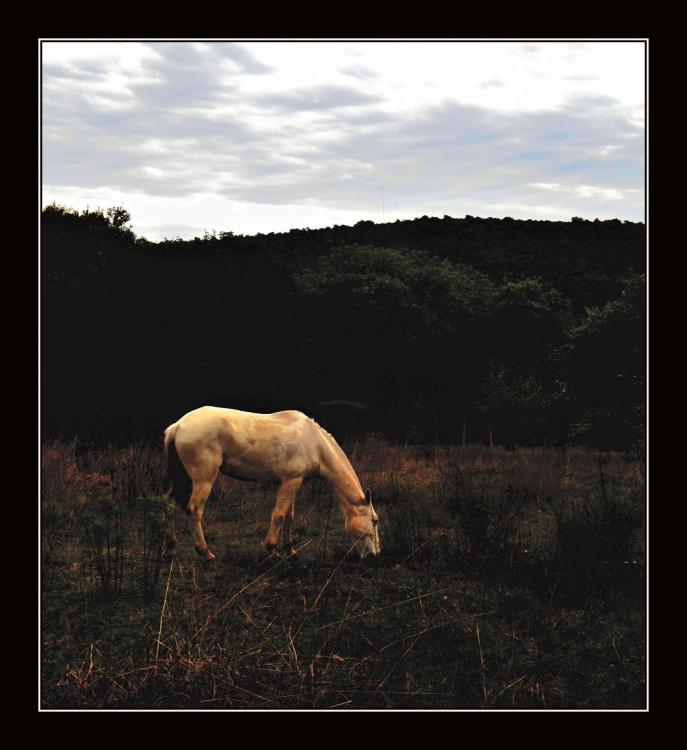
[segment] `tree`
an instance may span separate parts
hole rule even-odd
[[[54,201],[42,209],[42,225],[44,229],[66,230],[79,235],[97,235],[102,238],[120,241],[124,240],[128,245],[136,242],[136,236],[130,227],[124,226],[131,221],[130,213],[120,206],[107,208],[104,212],[99,206],[92,210],[88,206],[80,213],[75,209],[58,204]]]
[[[514,446],[523,440],[534,441],[538,435],[546,441],[545,422],[548,400],[542,385],[532,373],[519,372],[515,366],[496,365],[492,363],[484,384],[484,399],[479,406],[489,425],[490,445],[492,441],[492,430],[495,429],[508,436]]]
[[[367,405],[360,403],[342,399],[336,399],[318,403],[318,408],[324,418],[328,430],[343,440],[347,438],[353,440],[355,436],[356,432],[355,422],[356,416],[361,417],[367,409]]]
[[[484,312],[485,304],[493,295],[493,283],[484,275],[470,266],[454,263],[419,250],[402,250],[366,245],[347,245],[339,247],[332,247],[328,253],[319,257],[313,266],[294,272],[294,281],[304,294],[312,296],[328,294],[336,290],[347,290],[355,297],[367,299],[374,307],[383,307],[392,301],[401,308],[410,312],[425,325],[443,330],[452,330],[451,316],[460,313],[469,317],[479,316]]]
[[[122,207],[111,207],[106,210],[106,215],[111,225],[116,228],[120,228],[131,221],[131,214]]]
[[[624,288],[618,298],[609,302],[602,308],[588,308],[584,320],[569,332],[566,358],[575,410],[570,436],[606,449],[644,448],[645,434],[645,372],[646,366],[645,275],[632,273],[623,280]]]

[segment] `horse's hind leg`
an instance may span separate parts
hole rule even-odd
[[[188,518],[188,523],[196,552],[203,564],[207,564],[214,560],[215,556],[209,549],[204,537],[201,524],[205,503],[211,491],[215,479],[211,481],[193,481],[193,490],[186,511]]]
[[[172,486],[166,494],[167,498],[176,501],[176,507],[172,512],[165,533],[165,551],[162,558],[167,562],[171,562],[177,551],[177,539],[175,525],[175,516],[179,506],[186,512],[191,492],[191,479],[178,453],[174,439],[168,446],[168,467],[172,481]]]
[[[189,498],[186,498],[186,504],[182,504],[172,488],[168,493],[166,497],[176,499],[186,515],[189,528],[197,554],[205,564],[216,558],[209,550],[203,534],[201,523],[205,502],[210,493],[213,482],[195,482]],[[165,533],[165,551],[162,558],[167,562],[171,562],[176,554],[178,545],[176,533],[175,515],[179,512],[177,508],[170,517]]]
[[[275,507],[272,514],[270,526],[264,545],[269,552],[273,551],[277,545],[280,533],[283,529],[282,543],[285,551],[289,554],[293,553],[291,533],[294,515],[295,497],[297,491],[302,483],[303,477],[284,480],[280,486]]]

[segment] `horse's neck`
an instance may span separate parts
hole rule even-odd
[[[343,500],[354,501],[363,495],[359,481],[348,459],[343,451],[333,438],[320,427],[320,444],[321,460],[320,473],[332,483],[337,494]]]

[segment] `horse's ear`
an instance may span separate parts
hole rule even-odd
[[[367,504],[371,504],[371,492],[369,488],[367,488],[365,492],[365,503]]]

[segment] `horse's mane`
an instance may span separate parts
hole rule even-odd
[[[362,488],[359,479],[348,458],[333,436],[313,419],[311,417],[311,421],[317,429],[325,444],[331,453],[331,458],[336,459],[341,465],[345,473],[353,479],[362,493]]]

